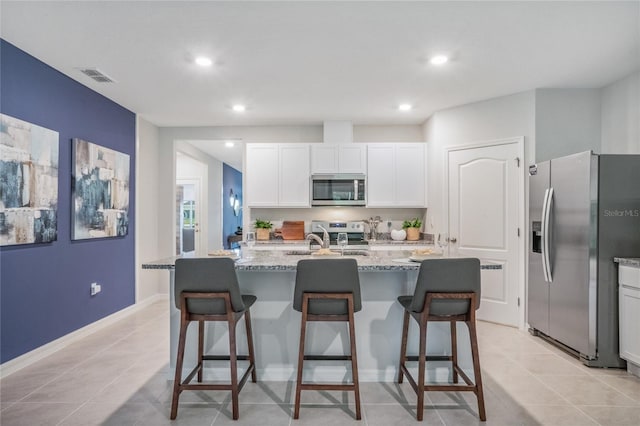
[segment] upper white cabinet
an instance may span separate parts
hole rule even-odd
[[[251,207],[310,207],[309,192],[310,188],[309,179],[310,174],[309,153],[309,144],[247,144],[246,155],[246,204]]]
[[[372,207],[426,207],[426,165],[425,146],[421,143],[376,143],[367,145],[367,206]]]
[[[248,206],[276,206],[278,202],[279,178],[278,169],[279,159],[278,146],[275,144],[247,144],[246,151],[246,179],[245,200]]]
[[[311,144],[311,173],[315,174],[356,173],[366,173],[366,145],[350,143],[346,144]]]
[[[305,207],[310,207],[310,179],[309,148],[309,144],[279,144],[279,191],[278,206]]]

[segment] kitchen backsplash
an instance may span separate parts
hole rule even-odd
[[[382,220],[378,228],[379,233],[388,233],[392,229],[401,229],[403,221],[418,217],[424,222],[427,210],[426,208],[408,208],[396,209],[349,207],[333,207],[295,208],[281,208],[276,209],[268,208],[254,208],[250,209],[251,224],[258,218],[262,220],[268,220],[272,222],[275,228],[281,227],[283,221],[301,220],[305,222],[305,233],[310,232],[311,220],[340,221],[351,221],[367,219],[371,217],[379,216]],[[391,222],[391,226],[388,226],[388,222]]]

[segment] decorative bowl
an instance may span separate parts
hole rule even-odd
[[[390,236],[391,234],[391,239],[395,241],[401,241],[405,240],[406,236],[406,232],[403,228],[402,230],[391,230]]]

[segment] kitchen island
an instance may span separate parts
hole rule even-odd
[[[292,380],[295,376],[300,328],[300,313],[292,309],[296,265],[299,260],[316,256],[287,254],[283,251],[255,251],[235,261],[241,293],[256,295],[258,299],[251,310],[258,377],[262,380]],[[410,252],[398,251],[362,251],[368,255],[344,256],[355,258],[358,263],[363,309],[355,315],[359,373],[361,381],[393,381],[397,377],[403,310],[396,300],[399,295],[413,294],[419,264],[408,259]],[[341,354],[348,350],[347,323],[311,323],[307,331],[307,352],[330,354]],[[175,364],[180,315],[173,302],[174,264],[178,256],[144,264],[142,269],[166,269],[170,271],[170,325],[171,329],[170,374],[172,378]],[[305,363],[305,380],[342,381],[350,375],[345,363],[326,362]],[[429,326],[428,337],[428,353],[442,355],[450,353],[449,325],[436,323]],[[204,347],[210,353],[228,353],[228,339],[226,324],[208,323]],[[461,325],[458,329],[460,367],[471,373],[472,368],[467,329]],[[196,326],[190,326],[188,334],[187,349],[185,355],[185,371],[196,363]],[[446,380],[450,371],[448,362],[432,362],[428,367],[429,380]],[[228,379],[228,367],[209,363],[213,368],[206,368],[206,377]],[[409,338],[409,353],[417,353],[417,327],[411,322]],[[238,325],[238,353],[247,353],[244,326]],[[499,269],[500,265],[482,264],[483,274]],[[442,258],[438,254],[432,258]]]

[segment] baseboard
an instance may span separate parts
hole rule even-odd
[[[135,304],[127,307],[110,315],[85,326],[48,343],[0,365],[0,378],[3,378],[20,370],[46,357],[51,355],[67,346],[104,328],[111,325],[120,320],[158,301],[164,300],[168,300],[168,294],[157,294]]]

